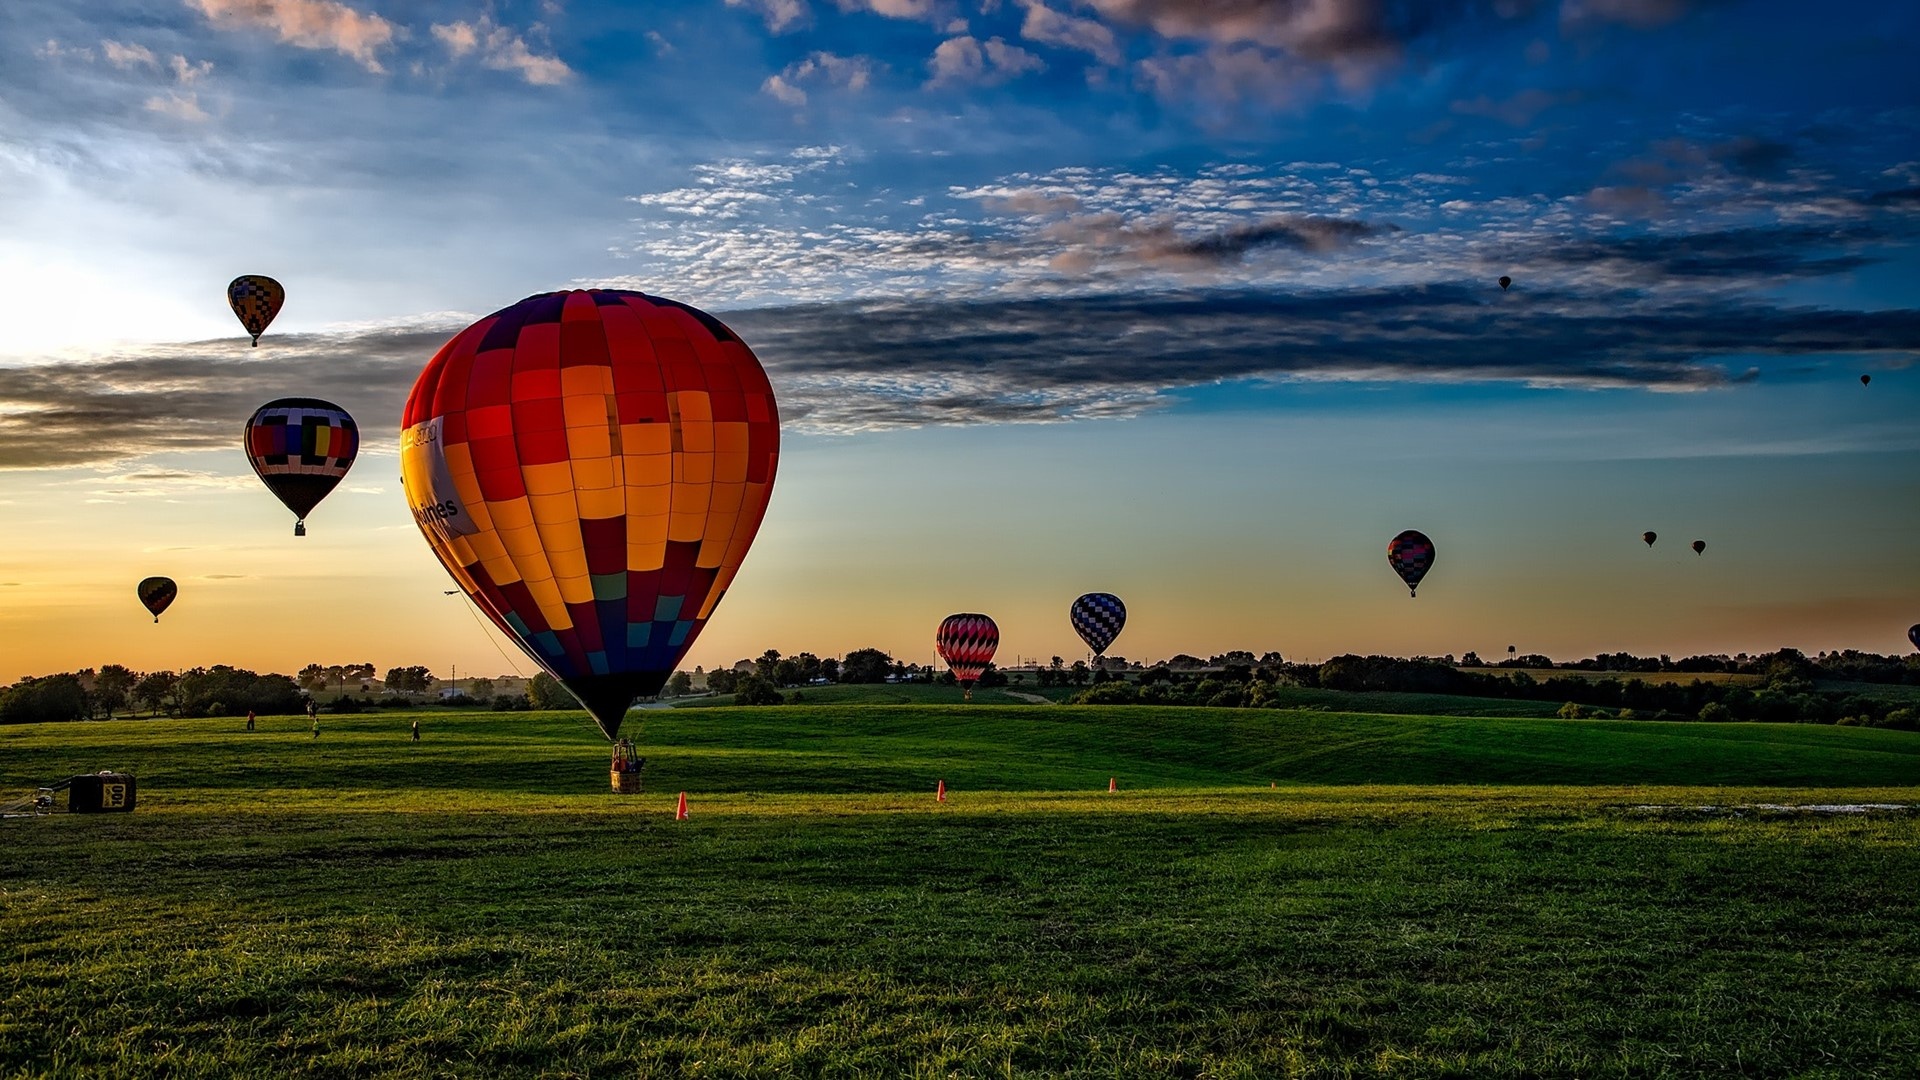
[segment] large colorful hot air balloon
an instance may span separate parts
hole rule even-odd
[[[1410,596],[1416,595],[1417,586],[1431,567],[1435,558],[1435,547],[1427,536],[1417,530],[1405,530],[1390,541],[1387,551],[1390,565],[1409,587]]]
[[[965,699],[970,700],[972,687],[983,673],[996,651],[999,639],[997,625],[988,615],[974,613],[959,613],[948,616],[941,624],[936,635],[937,652],[965,691]]]
[[[136,585],[136,593],[140,601],[153,616],[156,625],[161,613],[168,608],[177,596],[177,586],[172,579],[162,576],[144,578]]]
[[[285,297],[284,289],[274,278],[259,275],[242,275],[229,284],[227,292],[230,306],[252,338],[252,345],[257,347],[259,339],[282,307]]]
[[[1096,656],[1100,656],[1123,629],[1126,619],[1126,608],[1117,596],[1105,593],[1088,593],[1077,598],[1070,607],[1070,620],[1075,630]]]
[[[595,289],[535,295],[483,319],[453,337],[429,361],[412,390],[402,420],[401,468],[406,497],[431,548],[474,603],[578,699],[612,740],[633,698],[658,693],[724,596],[761,524],[774,481],[779,439],[776,403],[766,374],[749,348],[722,322],[685,304],[636,292]]]
[[[244,435],[244,446],[256,474],[283,503],[296,514],[295,536],[305,536],[305,516],[338,485],[356,459],[358,443],[357,425],[346,411],[327,401],[311,398],[282,398],[263,404],[248,421]]]
[[[1694,540],[1691,545],[1692,549],[1698,554],[1703,554],[1706,548],[1706,544],[1704,540]]]
[[[1647,531],[1642,533],[1642,538],[1646,545],[1650,547],[1654,544],[1657,538],[1657,534],[1652,531]]]

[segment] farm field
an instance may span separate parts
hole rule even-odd
[[[605,745],[582,714],[423,714],[423,742],[406,741],[407,715],[324,717],[317,741],[300,718],[268,718],[251,734],[232,721],[141,721],[0,728],[0,794],[87,769],[130,768],[141,778],[136,813],[0,821],[0,1075],[1419,1076],[1907,1076],[1920,1049],[1920,736],[1877,729],[1387,716],[1267,710],[808,705],[637,711],[649,793],[606,795]],[[1905,807],[1846,815],[1763,808],[1841,802]],[[691,819],[673,821],[674,794],[689,791]]]

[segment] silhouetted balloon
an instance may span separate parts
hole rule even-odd
[[[1650,547],[1654,544],[1657,538],[1657,534],[1652,531],[1647,531],[1642,534],[1642,538],[1646,545]]]
[[[1694,540],[1691,545],[1692,549],[1698,554],[1702,554],[1706,548],[1706,544],[1704,540]]]
[[[136,585],[136,593],[140,601],[153,616],[156,625],[160,615],[177,598],[177,586],[172,579],[162,576],[144,578]]]
[[[1075,630],[1096,656],[1101,655],[1123,629],[1126,619],[1126,608],[1117,596],[1105,593],[1088,593],[1077,598],[1070,607],[1070,620]]]
[[[1409,587],[1410,596],[1416,595],[1417,586],[1431,567],[1435,559],[1435,547],[1428,537],[1416,530],[1405,530],[1390,541],[1387,551],[1390,565]]]
[[[945,618],[936,633],[936,648],[941,659],[946,662],[958,682],[964,688],[966,700],[970,700],[972,687],[982,674],[995,653],[999,639],[997,625],[989,616],[975,613],[958,613]]]
[[[249,419],[244,435],[244,446],[257,476],[296,515],[295,536],[305,536],[305,516],[339,484],[355,460],[358,444],[357,425],[348,413],[335,404],[315,398],[281,398],[263,405]]]
[[[1504,291],[1508,290],[1512,280],[1509,276],[1503,276],[1498,279],[1498,283],[1503,290]]]
[[[230,282],[227,292],[230,306],[252,338],[252,345],[257,347],[259,339],[282,307],[285,297],[284,289],[274,278],[258,275],[243,275]]]
[[[1920,649],[1920,624],[1917,624],[1909,629],[1908,636],[1910,641],[1916,649]]]
[[[1871,376],[1863,373],[1860,377],[1860,381],[1864,387],[1871,383]]]
[[[718,319],[685,304],[636,292],[596,289],[535,295],[472,324],[440,348],[414,384],[401,421],[401,471],[405,493],[422,533],[457,584],[491,620],[580,701],[611,740],[635,697],[657,694],[724,597],[761,523],[774,482],[779,440],[777,405],[765,372],[747,345]]]

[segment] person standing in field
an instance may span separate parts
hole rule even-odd
[[[420,725],[418,719],[414,718],[411,724],[411,739],[416,743],[420,741]]]
[[[254,731],[256,718],[254,710],[249,709],[246,719],[246,725],[245,730],[250,731]]]

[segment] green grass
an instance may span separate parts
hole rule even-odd
[[[1464,672],[1509,678],[1516,672],[1523,671],[1538,682],[1553,678],[1576,678],[1594,682],[1610,679],[1623,683],[1636,679],[1650,685],[1674,684],[1689,685],[1696,681],[1713,684],[1757,686],[1765,681],[1765,677],[1757,674],[1718,672],[1647,672],[1595,671],[1565,668],[1482,668],[1457,668]]]
[[[424,742],[406,741],[407,716],[326,717],[317,742],[298,718],[269,718],[255,734],[230,721],[128,722],[0,728],[0,794],[87,768],[137,769],[142,805],[133,815],[0,821],[0,1076],[1567,1076],[1912,1076],[1920,1040],[1920,814],[1846,816],[1685,809],[1766,802],[1920,802],[1920,735],[1863,729],[1391,717],[1241,710],[919,706],[670,710],[638,712],[650,793],[608,796],[604,745],[579,714],[423,714]],[[672,796],[690,791],[691,820],[672,820]]]
[[[806,704],[846,705],[963,704],[965,692],[958,687],[919,683],[899,684],[834,684],[784,689],[783,693],[790,695],[798,690]],[[974,688],[973,703],[985,705],[1036,705],[1028,698],[1041,697],[1057,702],[1070,697],[1082,688],[1072,687],[1039,687],[1031,685],[1011,685],[1004,688]],[[713,697],[688,698],[668,702],[677,708],[705,708],[731,706],[734,697],[730,694]]]

